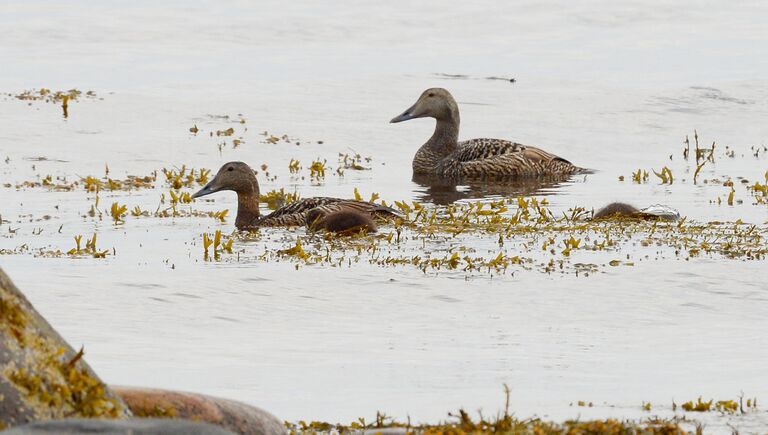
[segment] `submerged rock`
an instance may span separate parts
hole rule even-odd
[[[72,435],[98,434],[103,435],[234,435],[234,433],[219,427],[204,423],[181,420],[159,419],[146,419],[109,420],[97,419],[76,419],[54,420],[30,423],[2,433],[8,435],[47,435],[51,434]]]
[[[269,413],[259,408],[239,402],[200,394],[145,388],[140,388],[116,386],[112,387],[113,391],[121,397],[136,417],[153,417],[176,418],[207,422],[222,427],[239,434],[248,435],[263,435],[284,434],[286,429],[280,420]]]
[[[39,313],[0,268],[0,429],[19,425],[40,420],[58,419],[67,417],[78,418],[126,418],[129,413],[123,402],[100,380],[82,358],[82,353],[74,351]]]

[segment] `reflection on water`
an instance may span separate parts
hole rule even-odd
[[[471,180],[451,179],[419,174],[414,174],[412,178],[413,182],[420,186],[414,190],[415,197],[418,201],[442,205],[450,204],[456,201],[470,199],[480,199],[490,197],[511,197],[537,195],[545,196],[555,194],[559,188],[571,179],[578,177],[584,177],[584,175],[556,175],[544,177],[528,177],[502,180],[498,179]]]

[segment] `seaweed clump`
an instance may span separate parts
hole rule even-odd
[[[306,265],[350,266],[359,262],[384,267],[413,266],[425,273],[445,271],[502,274],[522,269],[551,273],[574,273],[585,276],[599,271],[605,266],[633,266],[636,262],[657,259],[674,258],[687,260],[707,255],[730,259],[759,260],[768,255],[768,227],[760,224],[746,224],[742,222],[697,222],[682,218],[675,221],[641,210],[637,218],[609,212],[607,218],[589,219],[591,213],[582,207],[575,207],[559,216],[549,211],[547,199],[517,197],[471,203],[460,203],[434,207],[415,202],[395,201],[393,205],[401,211],[403,219],[379,228],[379,234],[350,238],[316,237],[311,231],[296,238],[283,238],[292,246],[279,249],[267,249],[264,254],[254,258],[263,261],[292,261]],[[478,236],[497,243],[478,244]],[[308,222],[311,230],[318,225]],[[375,201],[378,197],[374,193],[370,200]],[[356,190],[356,199],[363,198]],[[609,256],[621,256],[621,260]]]
[[[465,410],[459,410],[459,414],[449,414],[454,420],[436,424],[419,424],[413,425],[392,420],[382,414],[378,414],[375,422],[368,423],[361,419],[348,425],[314,421],[310,422],[286,423],[290,434],[343,433],[357,433],[361,431],[374,431],[397,428],[404,429],[406,434],[436,435],[441,434],[461,435],[468,434],[636,434],[673,435],[689,433],[672,420],[650,420],[641,422],[613,419],[614,418],[581,421],[571,420],[561,423],[549,422],[538,419],[521,420],[509,415],[488,419],[480,417],[475,421]]]
[[[472,434],[650,434],[667,435],[688,434],[685,430],[672,420],[653,419],[640,422],[610,418],[584,421],[570,420],[560,423],[544,421],[538,418],[524,419],[517,418],[509,411],[509,398],[510,390],[506,387],[506,403],[504,412],[488,419],[481,414],[475,420],[464,409],[459,409],[458,413],[449,413],[450,420],[434,424],[413,424],[409,421],[404,423],[377,411],[375,421],[369,422],[362,418],[347,425],[315,421],[309,422],[301,421],[297,423],[285,422],[290,434],[319,433],[351,433],[383,431],[387,429],[401,429],[407,434],[421,434],[426,435],[449,434],[455,435]]]

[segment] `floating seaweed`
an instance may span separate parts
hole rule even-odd
[[[705,255],[717,255],[723,258],[762,259],[768,253],[767,228],[741,223],[697,223],[684,218],[676,222],[663,222],[621,219],[590,221],[582,208],[577,207],[559,217],[548,211],[546,199],[518,197],[514,199],[458,204],[442,207],[426,206],[417,202],[395,201],[393,205],[403,212],[405,219],[379,234],[348,239],[320,238],[310,233],[291,239],[289,246],[266,251],[259,259],[267,261],[283,258],[309,265],[321,264],[336,265],[364,262],[384,267],[411,266],[424,271],[450,271],[504,273],[516,270],[537,270],[547,273],[569,271],[587,275],[599,270],[600,266],[632,266],[643,258],[642,247],[651,247],[660,256],[659,246],[666,246],[673,258],[690,258]],[[480,253],[471,247],[474,239],[490,235],[498,240],[499,250]],[[587,261],[589,257],[604,258],[599,252],[618,251],[629,245],[638,246],[622,260],[614,259]],[[538,246],[550,259],[531,252],[532,246]],[[355,191],[357,199],[363,196]],[[520,255],[527,251],[529,256]]]
[[[82,235],[78,235],[74,237],[76,247],[66,252],[68,256],[75,257],[89,256],[95,258],[106,258],[106,256],[109,252],[109,250],[99,251],[96,246],[97,236],[95,232],[92,237],[92,238],[86,240],[85,247],[81,247]]]
[[[363,158],[360,154],[356,153],[352,154],[344,153],[338,153],[338,166],[336,171],[338,175],[343,176],[345,170],[354,170],[356,171],[369,170],[372,168],[362,165],[364,160],[366,164],[370,164],[372,159],[368,157]]]
[[[310,177],[314,179],[320,179],[325,177],[326,165],[327,161],[322,161],[318,160],[312,162],[310,166]]]
[[[661,169],[660,173],[654,170],[653,171],[654,174],[661,179],[662,184],[672,184],[674,180],[672,174],[671,170],[667,167],[665,166]]]
[[[207,233],[203,233],[203,239],[204,259],[209,259],[209,248],[211,248],[214,259],[219,259],[220,253],[225,251],[229,253],[232,253],[233,238],[229,238],[226,242],[222,243],[222,234],[220,230],[217,230],[212,237]]]
[[[115,224],[122,223],[124,222],[123,218],[127,212],[127,205],[121,205],[115,201],[111,207],[110,212]]]
[[[178,169],[169,169],[163,168],[162,171],[166,178],[167,185],[172,188],[178,190],[185,187],[190,188],[196,186],[201,186],[206,184],[211,173],[211,170],[203,168],[197,170],[193,168],[188,169],[185,164]]]
[[[300,163],[298,160],[292,159],[291,159],[289,163],[288,168],[291,174],[295,174],[299,172],[301,169]]]

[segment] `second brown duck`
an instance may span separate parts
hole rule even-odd
[[[338,211],[355,212],[370,218],[379,217],[387,219],[398,217],[398,212],[392,208],[370,202],[328,197],[317,197],[301,199],[280,208],[266,215],[261,215],[259,208],[259,198],[260,194],[259,185],[254,171],[244,162],[233,161],[223,165],[213,179],[191,197],[197,198],[221,191],[235,191],[238,198],[238,206],[235,226],[241,230],[253,229],[265,226],[304,226],[307,222],[307,212],[315,209],[323,215]]]
[[[592,218],[596,220],[627,219],[659,220],[664,221],[675,221],[681,219],[678,211],[667,206],[657,205],[650,206],[643,209],[639,209],[631,204],[620,202],[613,202],[603,207],[594,213]]]

